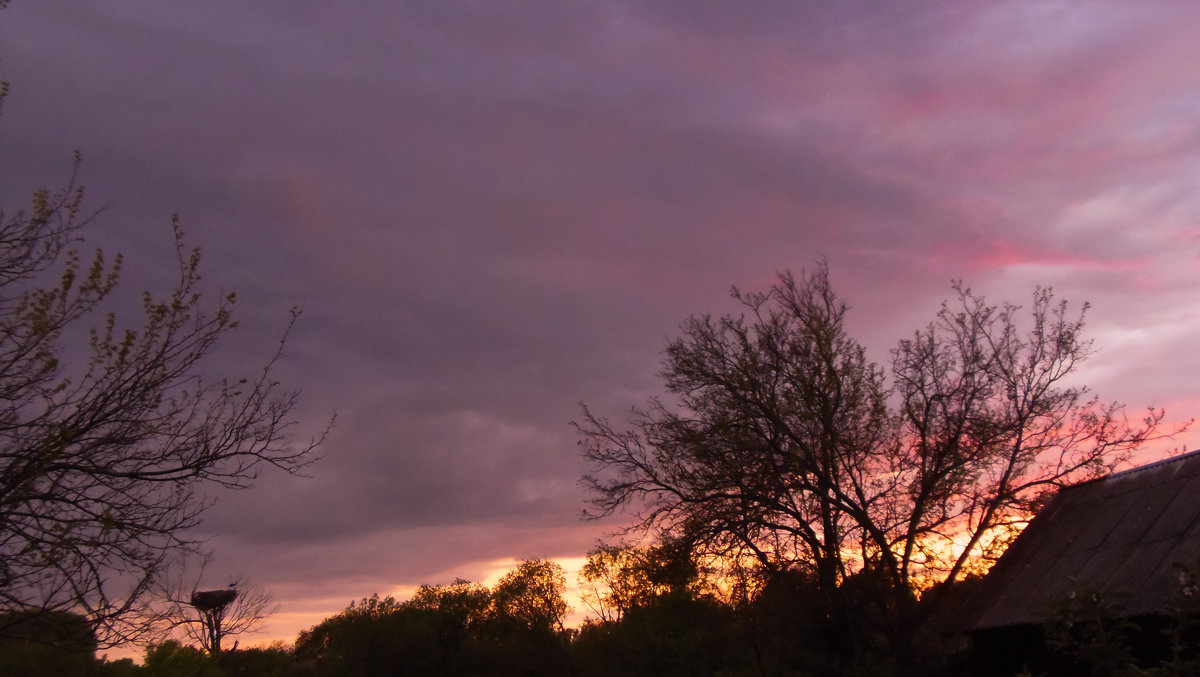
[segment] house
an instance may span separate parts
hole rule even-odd
[[[1141,619],[1142,628],[1149,628],[1140,641],[1160,644],[1150,651],[1164,651],[1161,628],[1180,579],[1179,564],[1194,565],[1200,558],[1200,452],[1193,452],[1061,489],[1034,518],[987,575],[973,599],[970,621],[965,625],[980,651],[1017,661],[1022,650],[1032,656],[1043,639],[1039,628],[1053,606],[1084,592],[1120,604],[1126,618]]]

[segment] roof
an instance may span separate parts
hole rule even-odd
[[[1040,511],[989,572],[976,598],[976,620],[967,627],[976,630],[1040,622],[1051,605],[1080,590],[1121,595],[1125,610],[1132,616],[1161,612],[1168,598],[1175,563],[1194,563],[1200,555],[1200,451],[1195,451],[1062,489]]]

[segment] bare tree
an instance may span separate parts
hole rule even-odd
[[[324,432],[298,444],[291,440],[299,391],[284,390],[272,376],[283,345],[254,377],[210,382],[200,362],[212,354],[222,336],[235,328],[233,293],[207,302],[200,292],[199,251],[187,247],[177,221],[174,226],[179,272],[172,291],[161,298],[143,294],[140,321],[128,327],[113,314],[102,315],[88,334],[81,331],[115,290],[123,263],[119,255],[110,261],[99,249],[86,263],[75,247],[92,218],[82,211],[82,192],[72,181],[62,192],[37,191],[28,210],[0,214],[0,611],[65,610],[85,614],[97,628],[103,646],[133,638],[140,628],[137,617],[152,581],[176,554],[198,546],[189,532],[209,505],[199,490],[205,486],[248,487],[264,466],[297,474],[313,461]],[[65,347],[76,336],[82,345]]]
[[[887,410],[883,371],[866,360],[865,350],[843,331],[844,307],[832,292],[822,271],[798,284],[788,275],[768,294],[733,293],[750,311],[750,318],[697,316],[683,323],[684,336],[669,343],[663,375],[668,390],[680,398],[677,410],[656,399],[646,408],[634,410],[634,429],[621,430],[587,412],[579,428],[585,454],[604,475],[584,478],[593,492],[593,509],[604,516],[632,502],[644,507],[639,525],[671,533],[685,530],[712,549],[748,548],[766,569],[783,569],[799,564],[813,568],[827,587],[833,588],[852,566],[846,546],[861,540],[862,533],[848,513],[876,503],[888,488],[877,484],[877,468],[897,442],[897,424]]]
[[[209,590],[198,590],[203,573],[203,568],[194,578],[195,582],[190,586],[180,585],[181,578],[176,579],[176,584],[165,586],[160,592],[164,604],[155,610],[155,620],[159,626],[160,640],[182,633],[185,638],[214,656],[222,651],[225,639],[257,631],[265,619],[278,611],[273,595],[262,587],[238,578],[224,588]]]
[[[633,427],[625,430],[585,410],[579,429],[583,452],[599,473],[584,479],[592,493],[592,514],[606,515],[630,505],[637,511],[636,527],[675,533],[686,529],[701,549],[755,558],[765,573],[804,570],[832,598],[849,578],[868,574],[873,589],[888,591],[875,602],[889,615],[893,654],[902,662],[912,630],[988,545],[1002,546],[1008,527],[1027,516],[1053,488],[1104,474],[1144,443],[1158,437],[1164,412],[1152,409],[1137,423],[1127,421],[1122,405],[1103,403],[1069,380],[1092,348],[1082,336],[1084,309],[1074,315],[1047,290],[1037,290],[1024,328],[1016,305],[993,306],[961,285],[928,327],[893,351],[893,386],[845,329],[846,306],[833,291],[824,263],[798,279],[785,273],[767,293],[732,293],[746,308],[745,316],[691,317],[667,348],[662,376],[678,407],[656,400],[633,412]],[[926,595],[918,612],[916,594],[938,585],[939,594]]]

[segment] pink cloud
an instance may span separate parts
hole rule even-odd
[[[1035,247],[999,238],[990,238],[985,241],[975,242],[952,242],[936,247],[929,258],[940,266],[953,267],[952,263],[964,268],[969,272],[982,272],[1015,266],[1048,266],[1119,272],[1143,271],[1148,263],[1145,259],[1109,259],[1076,255],[1040,245]]]

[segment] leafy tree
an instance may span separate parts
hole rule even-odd
[[[464,655],[472,652],[463,646],[469,638],[465,628],[450,614],[430,605],[398,603],[392,598],[373,595],[349,606],[339,614],[326,619],[310,630],[301,633],[296,643],[295,654],[297,665],[306,674],[322,675],[473,674],[464,668]]]
[[[278,351],[255,377],[211,382],[201,362],[212,354],[222,336],[235,328],[233,293],[208,301],[201,293],[198,249],[188,249],[177,221],[174,228],[179,278],[162,298],[143,293],[140,320],[130,324],[100,310],[111,306],[124,260],[106,257],[100,249],[88,258],[76,249],[95,216],[83,209],[83,192],[72,179],[61,191],[38,190],[26,210],[0,211],[0,611],[80,611],[99,629],[102,646],[127,640],[143,628],[136,620],[154,580],[172,558],[199,545],[188,534],[208,505],[200,491],[204,487],[246,488],[264,466],[296,473],[312,462],[321,437],[295,445],[291,438],[298,392],[284,390],[272,377]],[[11,612],[0,625],[0,636],[15,631]]]
[[[293,663],[293,656],[290,650],[281,643],[276,643],[270,646],[246,648],[221,652],[218,661],[225,677],[282,677],[289,674]]]
[[[441,618],[443,640],[457,647],[471,637],[477,636],[481,629],[492,616],[492,594],[484,585],[457,578],[453,583],[446,585],[421,585],[410,600],[401,605],[409,609],[426,610],[438,614]]]
[[[92,673],[98,677],[137,677],[145,675],[143,667],[134,663],[133,659],[129,657],[125,657],[117,660],[102,660],[99,665]]]
[[[65,677],[91,674],[97,663],[94,654],[97,647],[96,637],[87,619],[77,614],[68,612],[40,613],[30,610],[5,615],[3,619],[14,631],[0,637],[0,675],[51,675]],[[22,618],[10,618],[14,615]]]
[[[148,647],[146,651],[143,666],[143,673],[151,677],[223,677],[223,673],[216,661],[211,657],[199,649],[184,645],[177,640],[168,640],[162,643]]]
[[[1079,589],[1066,598],[1059,601],[1048,609],[1043,626],[1048,647],[1067,661],[1061,668],[1076,674],[1108,676],[1146,674],[1138,668],[1131,641],[1139,631],[1138,625],[1130,619],[1122,603],[1123,593],[1107,594],[1088,589]]]
[[[472,604],[460,604],[465,595],[451,594],[459,599],[451,602],[432,591],[457,587],[457,593],[474,592],[472,584],[451,586],[423,586],[425,593],[422,599],[398,604],[392,597],[381,598],[377,595],[352,604],[340,613],[323,621],[312,629],[300,634],[295,647],[296,665],[307,675],[372,675],[413,674],[432,675],[485,674],[494,652],[479,642],[479,629],[475,626],[483,620],[473,617],[474,612],[464,613]],[[491,608],[489,598],[484,608]]]
[[[563,596],[565,588],[565,573],[561,566],[554,562],[537,558],[532,558],[522,562],[499,581],[491,593],[496,614],[504,618],[515,620],[531,630],[560,633],[564,631],[563,623],[569,608]]]
[[[590,587],[580,597],[597,615],[600,622],[617,622],[633,608],[649,605],[661,596],[672,594],[691,597],[699,594],[708,584],[699,565],[693,556],[691,545],[680,539],[667,538],[663,542],[645,545],[617,544],[601,544],[588,553],[586,562],[579,572],[579,578]]]
[[[1162,674],[1176,676],[1200,674],[1200,558],[1176,564],[1173,568],[1173,579],[1165,610],[1168,622],[1164,632],[1170,647],[1170,657],[1161,668]]]
[[[571,672],[570,657],[567,650],[571,635],[564,626],[565,616],[571,610],[564,599],[565,575],[561,566],[551,561],[532,558],[520,563],[496,584],[491,591],[492,605],[489,619],[481,629],[479,648],[472,672],[477,674],[502,675],[565,675]]]
[[[506,574],[493,590],[460,579],[449,585],[422,585],[410,600],[402,603],[373,594],[298,636],[295,649],[297,669],[313,675],[367,675],[390,674],[452,675],[562,675],[570,672],[562,619],[569,610],[563,598],[565,579],[562,569],[554,563],[531,558]]]
[[[639,575],[640,552],[637,547],[625,544],[616,545],[602,544],[587,553],[586,561],[579,571],[579,578],[589,587],[581,595],[582,600],[597,616],[601,623],[618,623],[628,610],[649,596],[648,581]]]
[[[1130,616],[1125,603],[1130,595],[1120,588],[1101,589],[1077,588],[1044,611],[1041,627],[1048,653],[1044,660],[1049,671],[1099,675],[1157,675],[1174,677],[1200,674],[1200,598],[1200,559],[1174,563],[1166,597],[1159,612]]]
[[[727,576],[699,564],[691,540],[666,536],[660,543],[601,545],[590,552],[579,578],[592,588],[582,596],[599,616],[586,622],[570,649],[581,674],[665,675],[738,674],[748,664],[750,649],[739,627],[735,608],[717,594],[716,580]]]
[[[867,572],[871,583],[851,593],[873,605],[863,619],[876,620],[887,642],[879,650],[902,667],[910,663],[913,631],[986,548],[1002,546],[1009,527],[1026,517],[1056,487],[1104,474],[1144,442],[1155,437],[1164,412],[1152,409],[1140,423],[1129,423],[1120,404],[1105,404],[1068,380],[1092,349],[1083,336],[1083,310],[1074,313],[1047,290],[1036,290],[1025,328],[1014,304],[992,305],[962,285],[927,327],[897,345],[892,354],[892,384],[846,329],[847,307],[830,286],[826,264],[797,278],[784,273],[767,293],[732,292],[745,309],[743,315],[691,317],[668,345],[662,375],[677,407],[656,399],[633,411],[632,428],[622,429],[586,410],[579,428],[583,452],[598,474],[584,478],[592,493],[592,515],[606,515],[632,505],[640,528],[690,533],[700,548],[729,557],[752,557],[767,575],[792,570],[807,572],[832,605],[850,598],[844,583]],[[918,604],[917,592],[941,584]]]
[[[655,597],[629,609],[618,621],[586,624],[570,648],[579,673],[585,675],[639,675],[652,676],[675,675],[751,674],[748,646],[739,635],[733,609],[713,598],[670,593]]]
[[[357,602],[352,602],[343,611],[300,633],[295,644],[295,655],[298,662],[311,666],[319,674],[354,674],[370,674],[366,667],[375,660],[373,655],[386,643],[381,621],[391,616],[400,607],[392,596],[380,598],[378,593]]]

